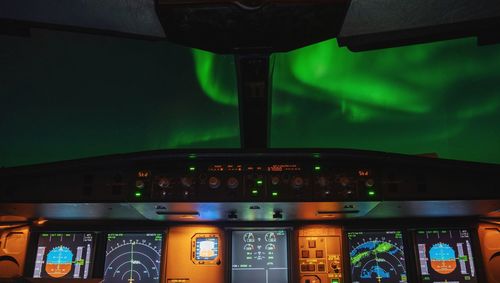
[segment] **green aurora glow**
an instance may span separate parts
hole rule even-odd
[[[234,58],[177,46],[167,42],[152,42],[63,32],[35,30],[30,38],[0,36],[0,96],[2,102],[0,106],[0,167],[110,154],[169,148],[234,148],[239,146],[236,82]],[[500,95],[498,85],[500,70],[500,46],[476,47],[473,38],[360,53],[354,53],[339,47],[334,39],[287,53],[274,55],[273,104],[271,147],[323,147],[365,149],[412,154],[435,152],[444,158],[500,163]]]

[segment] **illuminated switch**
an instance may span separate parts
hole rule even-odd
[[[323,250],[316,250],[316,258],[323,258],[324,257]]]
[[[340,283],[339,279],[331,279],[331,283]]]
[[[308,247],[311,248],[316,248],[316,241],[314,240],[309,240],[308,243]]]
[[[323,272],[325,271],[325,264],[320,263],[319,265],[318,263],[318,271]]]
[[[302,258],[309,258],[309,251],[307,250],[302,250],[301,254],[302,256]]]

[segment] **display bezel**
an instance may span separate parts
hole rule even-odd
[[[59,230],[50,230],[30,231],[29,236],[29,246],[27,250],[26,262],[23,274],[28,278],[31,278],[37,280],[57,280],[55,281],[74,280],[76,281],[93,279],[95,275],[95,270],[96,260],[98,256],[97,251],[100,239],[99,238],[99,232],[93,230],[89,231],[65,229]],[[34,278],[34,269],[36,264],[36,260],[37,250],[40,240],[40,236],[43,234],[59,234],[57,233],[74,234],[92,234],[93,239],[93,243],[91,253],[91,262],[89,266],[89,273],[87,278],[50,278],[46,277],[38,278]]]
[[[232,254],[233,236],[233,232],[244,231],[272,231],[281,230],[285,231],[286,236],[287,254],[287,282],[294,282],[294,276],[293,276],[295,269],[292,268],[292,262],[295,262],[296,255],[293,251],[293,247],[291,243],[291,239],[293,228],[288,226],[284,227],[275,226],[273,227],[236,227],[226,228],[226,235],[228,238],[226,241],[227,261],[226,282],[232,283]]]
[[[482,282],[482,266],[480,263],[482,260],[481,254],[478,252],[480,249],[479,239],[477,236],[477,226],[476,228],[468,226],[460,227],[453,226],[449,227],[445,226],[433,226],[425,228],[411,228],[413,254],[415,259],[415,269],[416,267],[415,277],[418,283],[432,283],[428,281],[423,281],[421,272],[421,268],[419,262],[418,245],[416,235],[418,231],[447,230],[467,230],[469,233],[469,237],[471,241],[471,248],[474,259],[473,263],[476,273],[476,282]]]
[[[406,283],[412,282],[411,278],[414,273],[412,271],[413,262],[410,260],[409,253],[412,253],[411,248],[411,244],[409,244],[410,238],[409,240],[407,229],[403,228],[387,227],[382,226],[379,228],[370,228],[366,229],[356,228],[345,228],[343,231],[343,242],[344,240],[343,249],[343,260],[345,268],[344,269],[344,278],[347,278],[347,282],[352,282],[352,269],[350,255],[350,241],[348,237],[348,232],[379,232],[396,231],[400,231],[402,235],[402,242],[404,250],[405,266],[406,273],[407,279]]]

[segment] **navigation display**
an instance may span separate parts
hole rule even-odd
[[[251,230],[246,231],[232,231],[232,262],[231,283],[288,283],[288,253],[287,234],[286,230]]]
[[[209,260],[207,261],[213,260],[218,257],[219,238],[215,237],[210,237],[208,238],[197,238],[196,241],[196,252],[195,256],[196,260]]]
[[[160,268],[163,238],[163,234],[159,233],[112,233],[107,235],[106,255],[105,260],[104,282],[109,283],[113,283],[126,282],[131,283],[135,282],[152,283],[160,283]]]
[[[91,270],[94,245],[94,234],[90,233],[71,233],[60,232],[56,233],[43,233],[39,235],[33,277],[38,278],[85,279],[91,277]]]
[[[402,232],[400,231],[355,231],[347,233],[348,239],[352,281],[354,283],[376,282],[399,283],[407,282],[407,275]]]
[[[416,232],[416,242],[418,250],[419,270],[422,282],[436,283],[441,282],[446,282],[463,283],[461,282],[473,283],[477,282],[473,256],[469,231],[456,229],[452,230],[444,229],[439,230],[420,230]]]

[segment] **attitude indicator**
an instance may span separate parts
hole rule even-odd
[[[416,232],[416,240],[418,249],[419,265],[419,269],[422,282],[453,282],[460,283],[462,282],[473,283],[477,282],[476,272],[474,264],[474,259],[469,231],[464,229],[443,229],[439,230],[420,230]]]
[[[94,235],[90,233],[41,233],[38,239],[38,243],[33,278],[44,278],[85,279],[90,276],[93,250]]]

